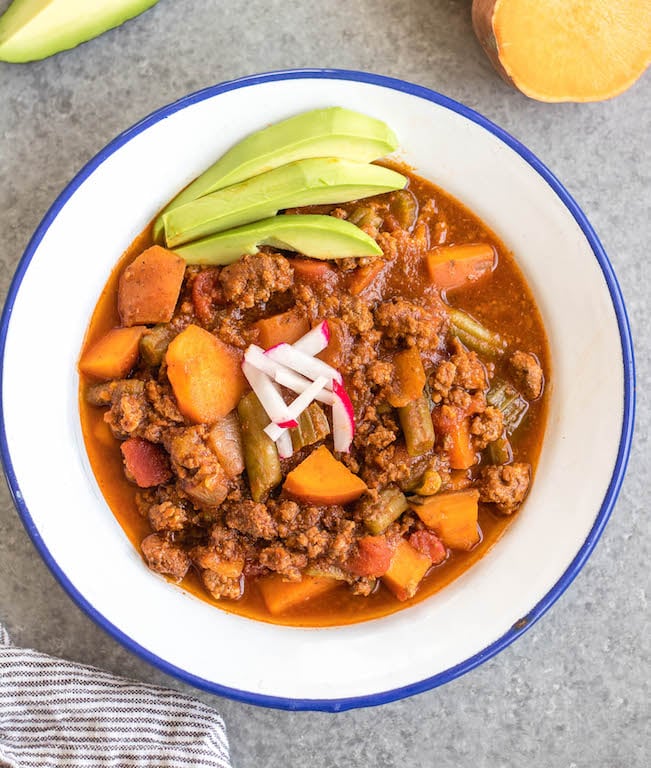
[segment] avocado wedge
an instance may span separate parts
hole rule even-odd
[[[325,215],[279,215],[205,238],[174,250],[189,264],[222,265],[233,263],[245,254],[256,254],[260,246],[265,245],[284,250],[295,251],[310,257],[323,260],[381,255],[382,251],[375,241],[358,227],[347,221]]]
[[[281,209],[298,206],[346,202],[403,188],[407,179],[397,172],[381,166],[333,158],[313,158],[293,162],[205,196],[165,213],[163,219],[167,247],[173,248],[214,233],[273,216]]]
[[[156,220],[154,227],[154,239],[159,239],[163,229],[162,214],[172,209],[217,190],[297,160],[320,157],[338,157],[359,162],[369,162],[384,156],[395,150],[398,144],[395,134],[383,121],[340,107],[330,107],[305,112],[253,133],[235,145],[170,202]]]
[[[159,0],[96,0],[83,4],[76,0],[15,0],[0,19],[0,60],[10,62],[21,63],[40,59],[76,46],[114,27],[152,7]]]

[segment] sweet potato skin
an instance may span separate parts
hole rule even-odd
[[[505,69],[500,61],[497,41],[494,32],[492,23],[495,6],[498,0],[473,0],[472,9],[472,23],[475,34],[479,42],[494,68],[501,77],[510,85],[517,88],[514,82]]]
[[[526,96],[544,102],[593,102],[612,98],[624,92],[636,82],[651,63],[651,8],[646,0],[592,0],[592,18],[583,17],[587,10],[574,0],[567,0],[559,13],[559,4],[545,0],[527,4],[514,0],[473,0],[472,21],[475,34],[494,68],[503,79]],[[543,58],[531,58],[532,68],[525,72],[521,62],[512,66],[514,37],[504,40],[504,20],[508,19],[526,19],[527,29],[536,28],[537,40],[543,40],[549,51],[562,51],[560,68],[557,55],[554,66],[557,71],[571,73],[563,83],[551,86],[535,76],[551,65]],[[599,70],[608,71],[609,77],[601,79],[591,75],[578,83],[572,75],[578,72],[594,73]],[[588,41],[595,42],[599,55],[585,51]],[[555,35],[558,28],[570,33],[563,39]],[[602,20],[601,28],[593,23],[595,17]],[[532,7],[537,15],[532,19],[530,14]],[[608,66],[615,61],[619,63],[617,67]],[[616,45],[606,45],[614,40],[618,41]]]
[[[152,246],[143,252],[125,269],[120,278],[118,289],[118,310],[122,324],[128,326],[143,324],[165,323],[171,320],[179,295],[185,271],[185,261],[173,252],[159,246]]]

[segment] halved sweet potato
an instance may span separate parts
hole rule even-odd
[[[611,98],[623,92],[637,80],[651,62],[651,3],[646,0],[515,0],[473,0],[472,19],[475,32],[490,61],[503,78],[529,97],[548,102],[572,101],[585,102]]]

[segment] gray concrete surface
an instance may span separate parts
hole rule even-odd
[[[648,319],[651,296],[649,272],[651,189],[651,72],[626,94],[606,103],[549,105],[531,101],[508,88],[493,72],[473,38],[468,0],[266,0],[163,0],[152,11],[86,45],[41,62],[20,66],[0,64],[0,274],[3,297],[28,238],[55,197],[75,172],[112,137],[154,109],[189,92],[226,79],[272,69],[307,66],[355,68],[397,76],[434,88],[481,111],[529,146],[564,182],[594,224],[616,269],[628,306],[637,346],[638,413],[635,445],[622,494],[601,542],[577,580],[550,612],[514,645],[478,669],[444,687],[401,702],[334,716],[315,713],[293,714],[257,708],[197,693],[226,717],[236,768],[401,766],[551,768],[643,768],[650,760],[649,698],[650,642],[648,603],[650,550],[648,489],[651,370]],[[0,499],[0,614],[17,642],[144,680],[186,688],[127,652],[98,628],[70,601],[37,556],[3,486]]]

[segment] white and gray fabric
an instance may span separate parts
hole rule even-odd
[[[111,766],[122,768],[230,768],[229,750],[224,724],[217,712],[194,699],[170,690],[116,677],[98,669],[51,657],[42,653],[13,646],[5,629],[0,623],[0,767],[5,768],[27,768],[47,766],[51,768],[101,768]]]

